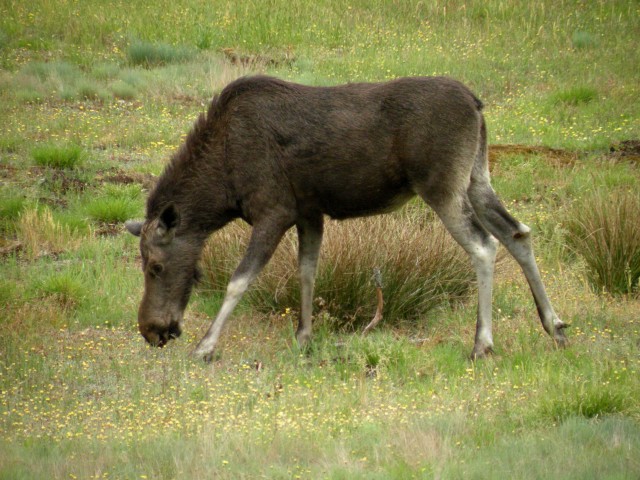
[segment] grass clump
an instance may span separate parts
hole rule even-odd
[[[319,305],[336,318],[339,326],[358,326],[370,320],[376,308],[375,286],[372,279],[374,268],[379,268],[382,274],[386,321],[412,320],[420,317],[433,308],[464,297],[473,283],[474,275],[463,252],[453,241],[439,222],[428,221],[426,212],[421,206],[391,215],[373,217],[342,222],[329,221],[326,225],[315,290]],[[251,302],[259,309],[280,310],[299,305],[300,295],[297,267],[297,240],[294,232],[289,232],[263,274],[257,279],[255,287],[250,293]],[[238,222],[215,235],[202,256],[207,286],[223,291],[231,274],[239,262],[248,238],[248,228]]]
[[[58,169],[74,169],[81,165],[84,158],[84,153],[82,148],[76,145],[43,145],[32,150],[31,154],[33,159],[37,165],[45,167],[50,167]]]
[[[110,89],[114,97],[124,100],[131,100],[135,99],[138,93],[135,87],[128,83],[122,80],[118,80],[111,85]]]
[[[553,97],[554,104],[561,104],[573,106],[577,106],[583,104],[587,104],[598,99],[598,93],[596,89],[586,86],[579,86],[557,92]]]
[[[132,65],[148,68],[157,66],[183,62],[188,60],[193,57],[193,53],[185,47],[174,46],[166,43],[156,43],[141,41],[132,42],[127,51],[127,58]]]
[[[571,209],[566,221],[568,242],[571,248],[586,261],[588,279],[593,288],[597,291],[605,290],[613,294],[622,294],[637,293],[640,279],[640,196],[640,192],[629,190],[608,191],[599,190],[575,202]]]
[[[79,244],[79,238],[76,231],[64,224],[54,217],[52,212],[49,208],[45,207],[40,209],[28,209],[21,214],[16,227],[18,240],[24,245],[24,250],[28,258],[33,259],[43,256],[60,253],[67,250],[74,248]]]
[[[128,186],[112,185],[108,185],[103,188],[101,192],[87,203],[84,207],[85,212],[92,220],[110,224],[121,223],[138,215],[140,207],[139,197],[141,193],[139,188],[134,185]]]
[[[604,388],[600,385],[585,385],[577,392],[573,391],[569,394],[561,395],[560,397],[548,400],[542,407],[542,413],[557,421],[561,422],[573,417],[581,417],[589,419],[602,417],[607,415],[623,413],[627,411],[629,404],[629,392],[625,392],[616,390],[611,387]]]
[[[14,194],[11,192],[3,192],[0,196],[0,232],[2,229],[2,224],[8,221],[10,222],[18,219],[26,204],[26,200],[23,196]]]
[[[81,301],[85,294],[83,283],[73,274],[67,272],[53,274],[39,282],[36,286],[38,295],[49,298],[52,298],[64,308],[70,308],[75,306]]]

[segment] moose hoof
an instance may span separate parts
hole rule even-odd
[[[564,348],[568,346],[569,342],[565,332],[565,329],[570,325],[565,323],[561,323],[556,325],[554,329],[554,334],[553,338],[555,343],[558,348]]]
[[[493,349],[491,345],[485,346],[479,346],[475,345],[470,357],[471,360],[474,361],[485,358],[491,354],[493,354]]]
[[[211,363],[219,358],[219,355],[214,351],[205,351],[196,349],[191,356],[196,360],[200,360],[207,364]]]
[[[298,331],[297,333],[296,331],[296,340],[298,341],[298,345],[300,348],[304,348],[308,345],[311,340],[311,333],[302,331]]]

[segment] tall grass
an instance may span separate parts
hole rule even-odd
[[[371,319],[376,308],[375,285],[373,281],[373,268],[379,268],[382,274],[385,305],[384,310],[385,321],[392,323],[420,318],[435,307],[452,303],[464,298],[472,285],[475,277],[463,251],[455,243],[440,223],[423,208],[417,206],[396,214],[339,222],[329,221],[326,226],[315,290],[318,306],[327,310],[342,325],[358,325]],[[253,305],[262,310],[273,311],[299,308],[300,295],[297,268],[297,240],[294,232],[288,232],[270,264],[259,278],[249,296]],[[236,223],[213,236],[202,255],[207,288],[223,290],[241,257],[248,238],[249,229],[240,223]]]
[[[599,189],[574,202],[566,222],[568,233],[567,240],[572,249],[582,257],[587,265],[589,282],[597,291],[605,290],[613,294],[638,293],[640,277],[640,217],[640,193],[636,190],[607,190]]]
[[[29,259],[35,259],[41,256],[54,255],[76,248],[80,244],[81,239],[74,230],[56,219],[49,208],[44,207],[37,209],[30,209],[23,212],[20,217],[17,223],[17,237],[19,241],[23,243],[24,250]]]

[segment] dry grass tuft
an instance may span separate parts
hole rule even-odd
[[[370,319],[376,309],[375,285],[372,280],[374,267],[382,272],[385,322],[416,319],[437,306],[458,300],[465,296],[473,282],[474,275],[463,251],[453,241],[439,221],[432,221],[423,207],[414,207],[395,214],[350,220],[345,222],[327,221],[316,285],[317,302],[337,319],[339,326],[359,326]],[[295,232],[291,230],[285,237],[269,265],[261,275],[249,295],[256,307],[269,310],[280,310],[299,305],[299,284],[297,272],[297,240]],[[212,237],[203,254],[203,264],[207,286],[222,291],[244,252],[250,228],[239,223],[235,223]]]
[[[568,242],[571,248],[585,260],[588,270],[588,280],[596,291],[605,290],[613,294],[622,294],[637,293],[640,279],[640,197],[638,191],[606,191],[599,190],[575,202],[566,221],[568,232]]]
[[[22,245],[22,249],[30,260],[43,256],[57,254],[77,247],[80,242],[80,238],[68,227],[55,220],[50,209],[46,208],[34,209],[25,211],[20,217],[17,227],[17,232],[18,238]]]

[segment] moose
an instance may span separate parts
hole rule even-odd
[[[533,253],[530,228],[509,215],[490,184],[486,125],[481,101],[464,85],[448,77],[411,77],[380,83],[356,83],[327,87],[305,86],[266,76],[247,76],[230,83],[212,100],[206,113],[201,113],[180,149],[175,153],[147,199],[145,222],[127,222],[126,229],[139,238],[145,289],[138,313],[139,330],[149,344],[161,347],[181,334],[184,311],[199,275],[198,262],[207,237],[237,217],[253,226],[246,252],[228,284],[222,306],[193,354],[210,361],[224,325],[242,296],[271,257],[287,229],[297,227],[301,298],[296,340],[303,347],[312,335],[312,299],[325,215],[338,220],[390,212],[417,195],[435,211],[451,235],[469,255],[477,276],[478,300],[475,340],[471,358],[475,360],[492,352],[492,287],[498,240],[518,262],[528,282],[544,329],[560,347],[566,345],[565,324],[558,318],[547,295]]]

